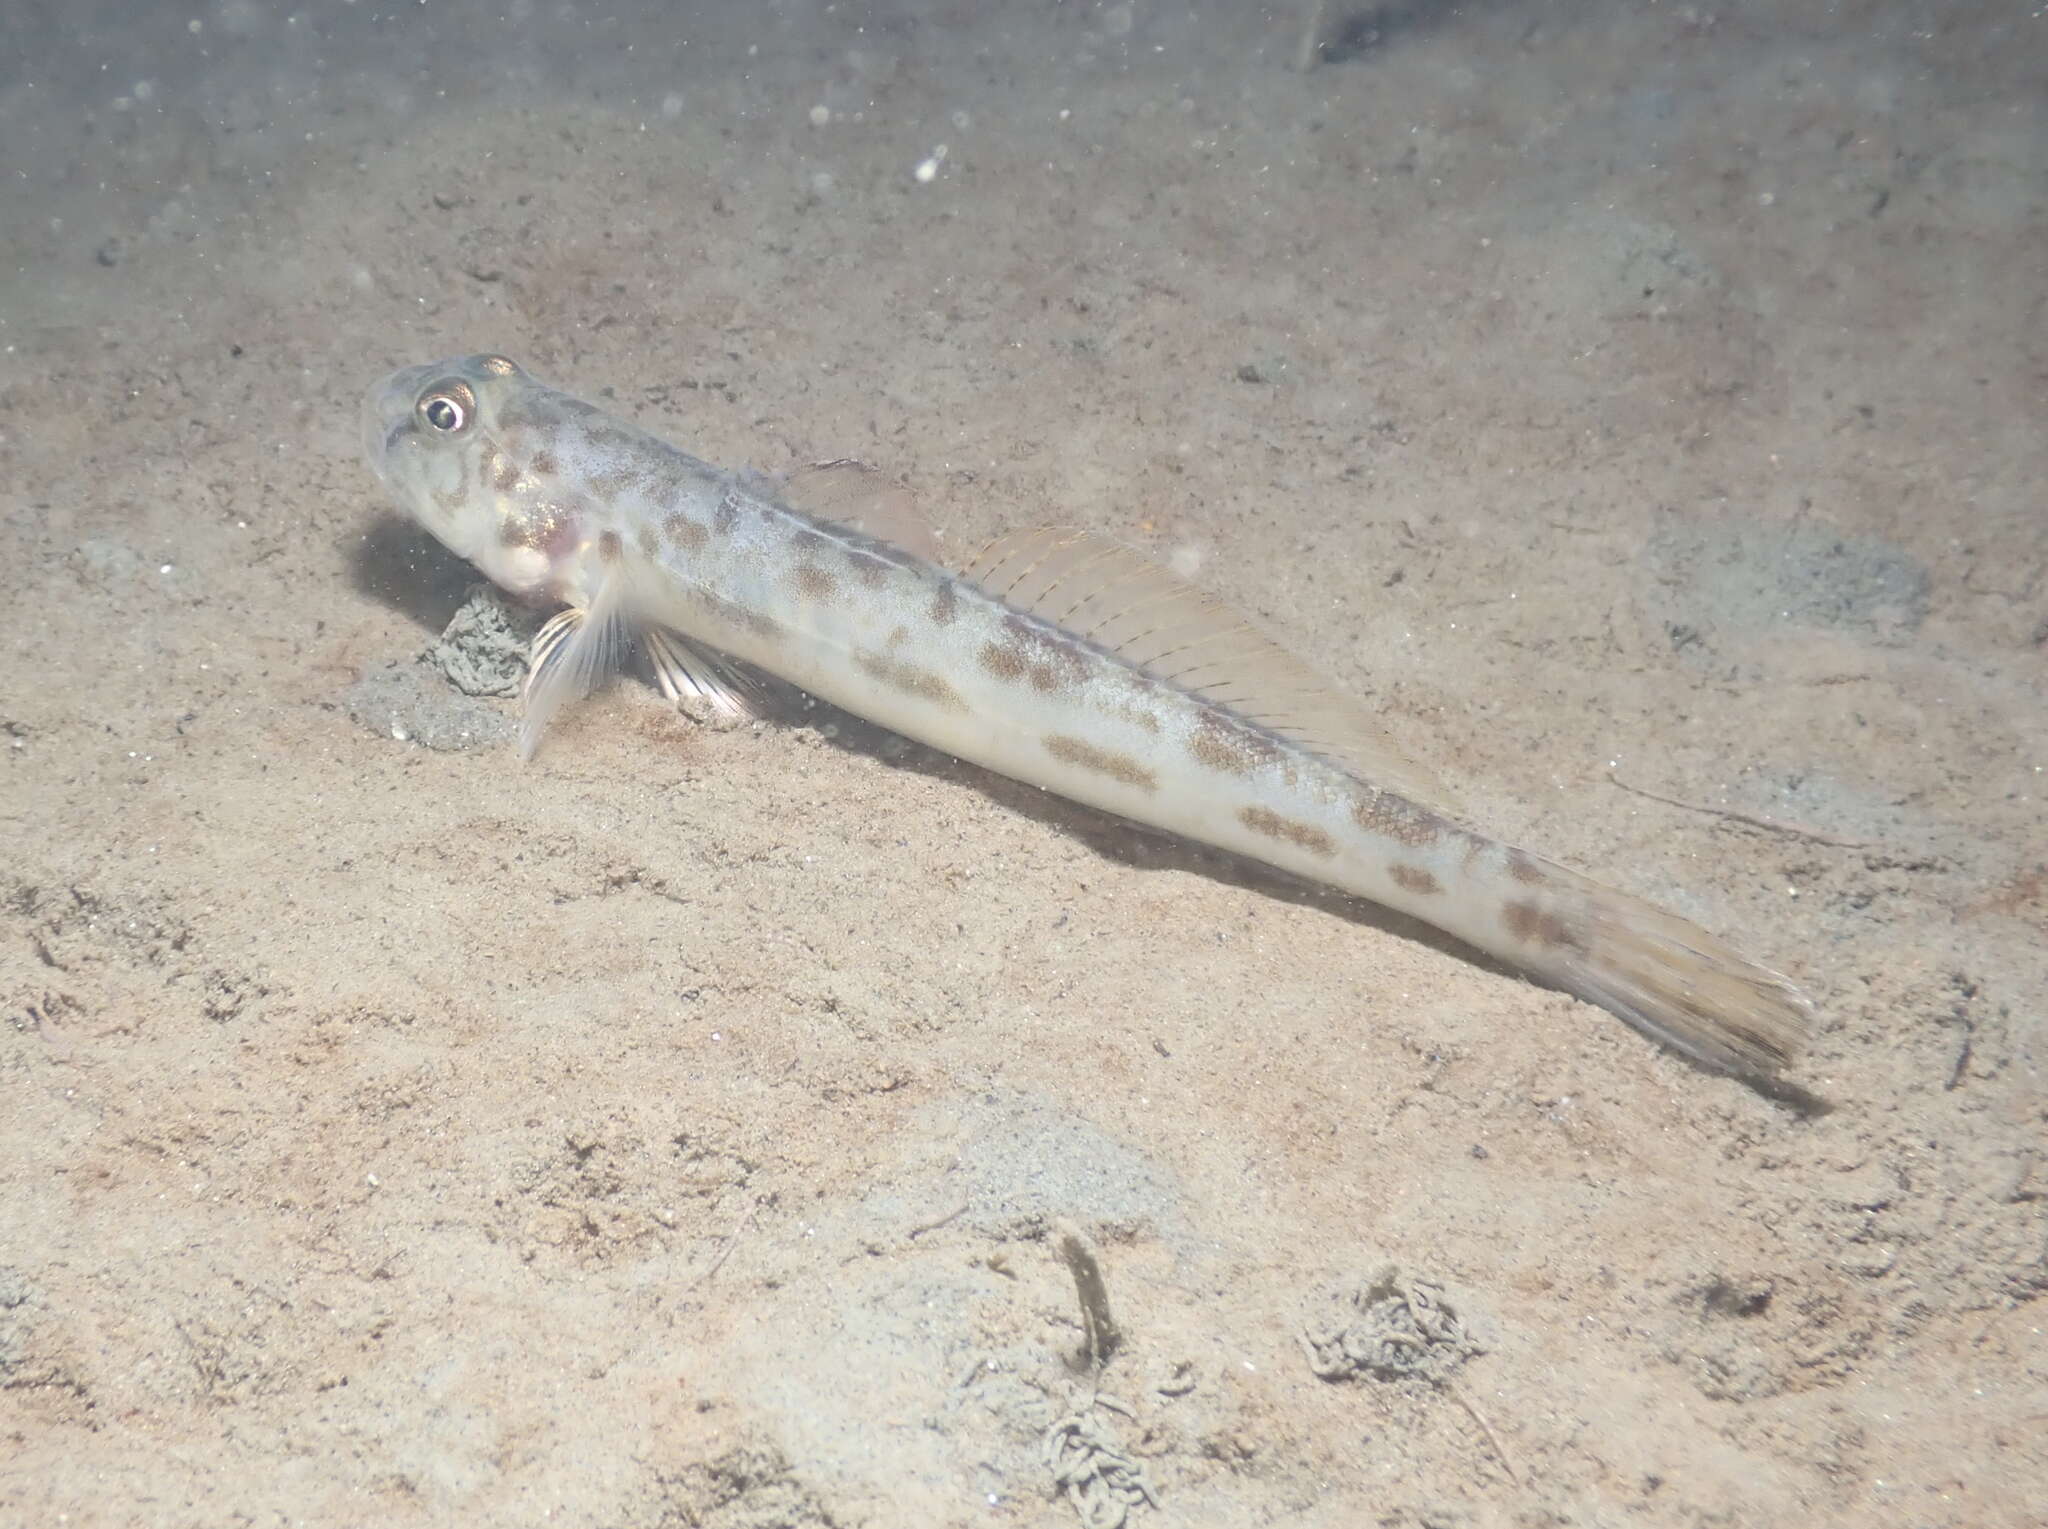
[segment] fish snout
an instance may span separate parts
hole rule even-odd
[[[389,483],[390,458],[401,436],[409,430],[414,407],[420,390],[433,370],[433,366],[413,366],[394,372],[373,385],[365,396],[360,417],[361,441],[366,462],[381,482]]]

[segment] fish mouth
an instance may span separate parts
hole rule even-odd
[[[365,397],[360,418],[361,442],[366,463],[381,483],[391,486],[390,457],[399,439],[408,427],[419,392],[436,368],[430,364],[403,368],[387,376],[371,387]]]

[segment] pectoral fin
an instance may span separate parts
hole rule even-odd
[[[534,637],[528,653],[529,671],[524,687],[520,742],[522,757],[531,759],[549,722],[564,705],[587,696],[621,666],[631,641],[622,606],[622,579],[608,579],[589,606],[567,608],[546,622]]]

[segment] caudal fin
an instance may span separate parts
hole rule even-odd
[[[1543,967],[1567,990],[1620,1016],[1639,1029],[1710,1066],[1753,1077],[1770,1079],[1799,1056],[1809,1041],[1814,1021],[1811,1002],[1790,980],[1754,962],[1702,928],[1634,898],[1582,881],[1571,938]]]
[[[1794,984],[1692,923],[1532,854],[1504,847],[1499,848],[1509,894],[1496,906],[1497,918],[1477,943],[1618,1016],[1647,1034],[1713,1068],[1761,1080],[1772,1079],[1803,1051],[1813,1027],[1813,1006]]]

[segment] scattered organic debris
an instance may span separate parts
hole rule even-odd
[[[1133,1508],[1158,1505],[1142,1463],[1125,1451],[1112,1430],[1090,1410],[1067,1415],[1052,1425],[1044,1438],[1044,1457],[1058,1487],[1065,1493],[1086,1529],[1121,1529]]]
[[[424,657],[460,692],[471,697],[506,697],[518,695],[527,669],[526,650],[538,621],[518,609],[487,582],[471,585],[464,602]]]
[[[1483,1351],[1456,1309],[1445,1299],[1441,1284],[1405,1275],[1396,1265],[1387,1262],[1374,1273],[1335,1295],[1329,1315],[1308,1325],[1302,1337],[1312,1371],[1324,1380],[1339,1381],[1369,1375],[1382,1381],[1413,1378],[1445,1383],[1469,1357]]]
[[[1390,1261],[1368,1276],[1333,1291],[1328,1315],[1309,1323],[1301,1337],[1311,1370],[1320,1378],[1334,1382],[1369,1376],[1382,1381],[1425,1380],[1450,1394],[1474,1421],[1511,1479],[1522,1479],[1499,1437],[1473,1398],[1456,1382],[1455,1374],[1466,1360],[1487,1350],[1437,1282],[1408,1276]]]

